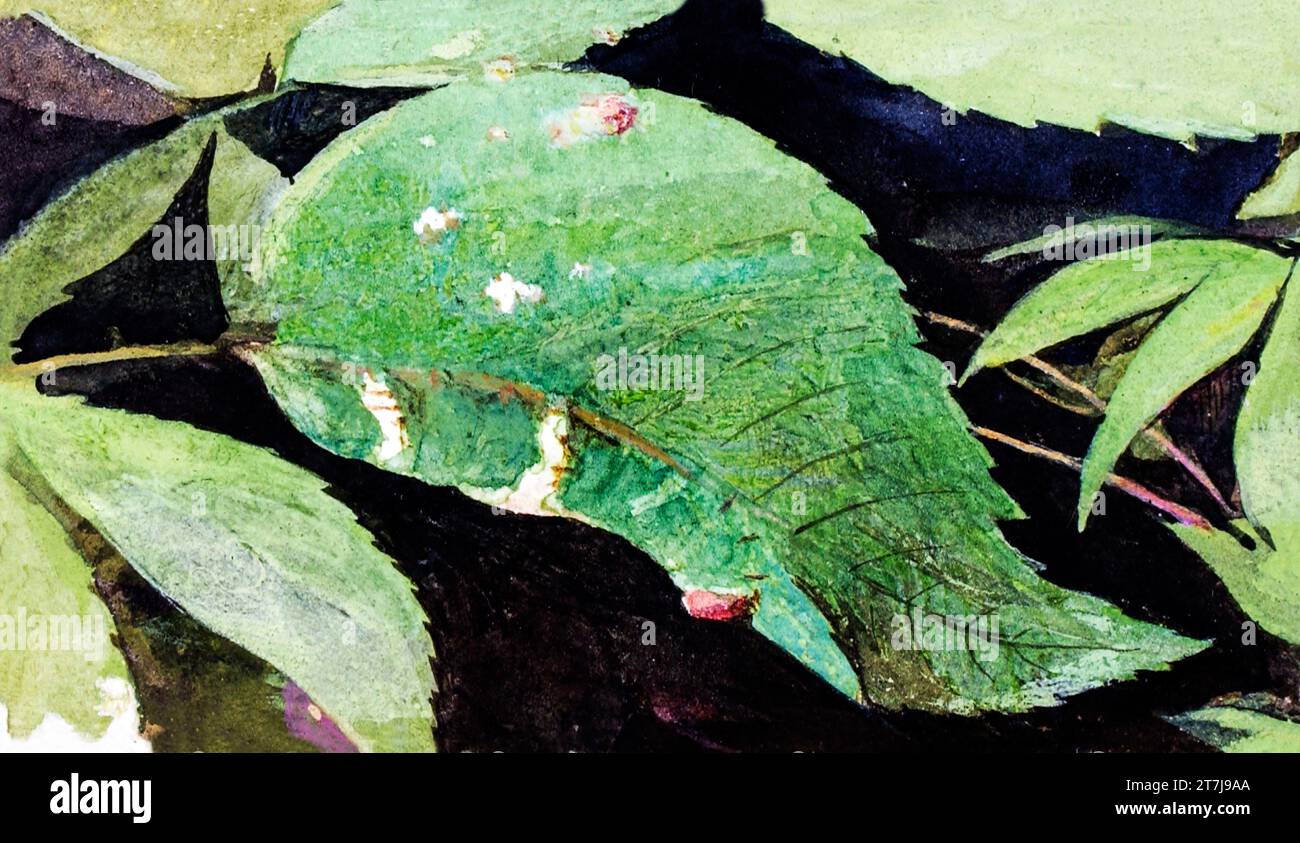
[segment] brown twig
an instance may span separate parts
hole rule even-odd
[[[1165,513],[1184,524],[1208,530],[1212,529],[1210,522],[1195,511],[1165,498],[1133,480],[1111,473],[1106,476],[1105,483],[1115,487]],[[1079,471],[1083,463],[1079,459],[1051,449],[1021,441],[1002,433],[980,426],[970,428],[977,436],[1006,445],[1027,454],[1044,458]]]
[[[1004,369],[1004,374],[1023,387],[1061,407],[1077,414],[1091,416],[1104,414],[1108,403],[1085,385],[1076,381],[1054,366],[1033,355],[1020,358],[1027,364],[1040,372],[1062,388],[1086,402],[1087,407],[1049,398],[1045,391],[1031,385],[1023,379]],[[1205,490],[1229,519],[1241,518],[1241,514],[1230,505],[1193,455],[1180,448],[1165,434],[1148,426],[1140,434],[1177,463]],[[921,314],[931,322],[962,332],[982,337],[988,335],[976,325],[944,315],[926,311]]]

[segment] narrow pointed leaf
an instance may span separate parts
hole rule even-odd
[[[1172,240],[1141,247],[1149,251],[1147,257],[1098,258],[1069,265],[1035,288],[1013,307],[979,347],[961,380],[986,367],[1003,365],[1065,341],[1155,309],[1194,289],[1198,284],[1220,272],[1229,271],[1241,276],[1273,276],[1279,258],[1268,252],[1223,240]]]
[[[1258,249],[1260,256],[1245,268],[1235,263],[1221,264],[1158,323],[1135,353],[1109,402],[1105,416],[1083,461],[1078,516],[1079,529],[1084,528],[1094,495],[1134,437],[1182,392],[1241,350],[1259,328],[1293,262]]]

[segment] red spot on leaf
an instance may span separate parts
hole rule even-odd
[[[758,607],[759,595],[757,591],[747,594],[722,593],[703,590],[688,590],[683,597],[683,602],[689,614],[693,617],[707,620],[726,621],[753,615]]]

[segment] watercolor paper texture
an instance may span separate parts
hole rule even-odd
[[[1293,5],[1101,4],[1084,26],[1044,3],[817,2],[344,0],[0,4],[0,335],[0,749],[312,752],[1017,749],[1056,751],[1289,751],[1300,738],[1291,688],[1300,630],[1299,298],[1292,280],[1300,244]]]

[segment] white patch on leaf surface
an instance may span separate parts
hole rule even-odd
[[[433,207],[425,209],[417,220],[412,225],[414,232],[419,238],[421,242],[426,244],[436,242],[442,238],[446,232],[458,228],[463,220],[462,216],[456,209],[452,208],[441,211]]]
[[[559,491],[561,479],[570,467],[570,453],[567,446],[568,416],[564,410],[552,409],[547,412],[539,427],[537,439],[542,459],[525,471],[515,488],[503,487],[494,490],[470,487],[460,487],[467,495],[500,510],[536,516],[562,516],[577,520],[585,520],[580,516],[567,510],[553,498]]]
[[[541,301],[545,295],[539,286],[517,281],[509,272],[503,272],[496,275],[484,290],[484,295],[492,298],[498,312],[509,314],[514,312],[518,303],[522,301],[535,304]]]
[[[100,702],[96,713],[111,719],[103,735],[93,739],[84,737],[70,724],[54,713],[48,714],[28,737],[16,740],[9,734],[7,706],[0,702],[0,753],[39,752],[115,753],[153,751],[150,742],[138,732],[139,714],[134,691],[130,684],[120,677],[107,677],[96,680],[96,686],[100,693]]]
[[[584,96],[577,107],[548,115],[544,121],[544,128],[554,147],[565,148],[581,142],[623,135],[634,126],[639,109],[628,98],[616,93],[604,93]]]
[[[380,425],[382,440],[376,448],[379,461],[386,462],[396,457],[405,449],[410,447],[404,417],[394,395],[383,380],[374,380],[368,372],[363,372],[362,403]]]

